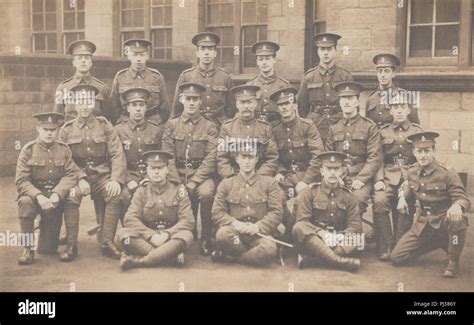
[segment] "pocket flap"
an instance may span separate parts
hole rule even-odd
[[[295,148],[303,147],[305,146],[305,142],[302,140],[294,140],[292,143]]]
[[[56,159],[58,160],[54,160],[54,162],[55,166],[60,167],[64,166],[66,162],[64,159]]]
[[[170,137],[175,140],[184,140],[185,136],[183,135],[176,134],[172,134]]]
[[[73,144],[82,143],[83,141],[83,139],[81,138],[68,138],[66,142],[68,144]]]
[[[209,140],[209,136],[207,135],[195,135],[192,137],[193,141],[207,141]]]
[[[322,210],[326,210],[328,207],[328,203],[327,201],[325,202],[313,202],[313,208],[315,209]]]
[[[334,141],[343,141],[344,139],[344,134],[342,133],[337,133],[339,134],[335,134],[333,137]]]
[[[367,135],[366,133],[358,132],[354,132],[353,136],[352,137],[353,140],[360,140],[367,141]]]
[[[382,144],[392,144],[394,141],[394,139],[392,138],[385,138],[382,140]]]
[[[321,88],[323,83],[321,82],[317,83],[308,83],[308,89],[312,89]]]
[[[31,159],[27,162],[27,165],[32,166],[45,166],[46,162],[46,160],[44,159],[33,158]]]
[[[94,142],[97,143],[103,143],[107,141],[105,136],[103,135],[99,135],[101,136],[95,136],[93,139]]]
[[[239,196],[234,196],[230,197],[228,195],[225,200],[231,204],[239,204],[241,199]]]
[[[446,183],[434,183],[432,184],[426,184],[426,189],[429,190],[446,190],[447,186]]]
[[[254,200],[255,203],[263,203],[267,202],[267,198],[263,197],[255,197]]]
[[[212,85],[212,90],[215,91],[220,92],[224,92],[228,91],[228,88],[224,86],[214,85],[213,87]]]

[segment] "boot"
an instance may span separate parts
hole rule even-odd
[[[449,236],[448,255],[449,261],[447,266],[444,272],[443,277],[452,278],[456,277],[459,273],[459,266],[460,256],[465,244],[466,233],[466,229],[454,232],[449,232]]]
[[[63,262],[69,262],[74,260],[77,256],[77,246],[75,245],[67,245],[66,249],[62,252],[60,254],[60,261]]]
[[[145,262],[143,257],[137,256],[132,255],[122,254],[120,260],[120,266],[122,270],[127,270],[132,268],[136,268],[143,267],[147,266]]]
[[[232,258],[228,256],[221,250],[213,250],[211,254],[211,258],[212,262],[217,263],[229,263],[233,262],[233,258]]]
[[[388,213],[374,213],[373,220],[375,232],[377,250],[379,259],[380,261],[384,261],[386,262],[390,260],[389,257],[391,252],[390,248],[394,240],[393,237],[390,223],[390,219]]]
[[[185,263],[185,258],[184,253],[180,253],[176,258],[176,266],[179,267],[184,267]]]
[[[299,269],[308,268],[311,264],[311,259],[306,256],[302,255],[303,254],[298,254],[297,257],[297,264]]]
[[[458,275],[459,271],[459,261],[455,261],[449,260],[448,264],[445,269],[443,275],[443,277],[448,278],[454,278]]]
[[[121,252],[118,248],[112,241],[110,241],[103,243],[101,246],[101,252],[102,256],[109,257],[117,260],[121,258]]]
[[[22,256],[18,259],[18,264],[21,265],[30,265],[34,263],[34,251],[29,247],[25,247],[23,250]]]
[[[333,252],[331,248],[326,245],[319,237],[315,236],[310,236],[305,241],[306,245],[305,245],[308,250],[311,251],[314,257],[312,258],[321,259],[328,264],[337,268],[351,272],[357,271],[360,267],[360,260],[356,258],[341,257]]]
[[[201,243],[200,251],[201,255],[205,256],[209,256],[211,253],[212,249],[211,245],[211,241],[208,239],[203,239]]]

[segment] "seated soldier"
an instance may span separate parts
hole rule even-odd
[[[298,207],[296,215],[296,222],[293,228],[293,238],[298,245],[301,253],[298,257],[298,266],[302,268],[316,263],[349,271],[357,271],[360,266],[360,259],[347,257],[355,253],[356,249],[361,249],[357,244],[357,238],[362,238],[362,222],[357,199],[350,190],[340,185],[343,161],[347,158],[345,153],[331,151],[322,153],[317,157],[322,161],[321,176],[321,183],[315,183],[300,194],[298,198]]]
[[[124,251],[120,261],[121,268],[126,270],[131,268],[157,266],[174,260],[180,265],[184,265],[184,255],[182,254],[192,241],[193,237],[194,220],[188,195],[184,186],[174,179],[168,177],[169,170],[168,163],[174,157],[170,154],[162,151],[153,150],[143,153],[147,164],[147,176],[150,181],[139,187],[132,198],[132,202],[124,217],[124,228],[119,229],[116,239],[117,245]]]
[[[406,178],[408,166],[415,162],[415,158],[412,151],[412,144],[407,141],[407,136],[421,131],[421,127],[417,124],[411,123],[408,117],[411,111],[411,107],[408,103],[390,104],[390,113],[394,121],[380,128],[382,147],[384,158],[384,163],[376,175],[375,179],[373,201],[373,217],[377,246],[378,256],[381,261],[389,261],[390,252],[395,244],[401,237],[411,226],[413,219],[410,215],[398,215],[396,211],[397,200],[396,199],[398,190]],[[393,228],[393,234],[390,220],[390,212],[392,212]]]
[[[445,277],[456,277],[459,271],[460,256],[464,246],[468,221],[465,212],[470,208],[470,202],[467,197],[464,187],[458,174],[452,169],[438,162],[434,157],[435,149],[435,139],[440,135],[436,132],[419,132],[409,136],[408,140],[414,144],[413,153],[417,162],[409,167],[406,180],[399,194],[398,210],[405,215],[409,210],[409,199],[414,198],[419,205],[415,217],[415,222],[408,232],[404,234],[391,253],[390,258],[395,265],[405,264],[424,254],[436,249],[441,248],[447,252],[449,261],[443,275]]]
[[[72,159],[71,151],[66,144],[56,140],[57,132],[60,125],[64,120],[64,114],[51,112],[32,115],[37,119],[37,127],[38,137],[24,146],[21,151],[18,159],[15,182],[18,193],[19,218],[23,239],[30,235],[30,241],[25,243],[24,252],[17,262],[21,265],[28,265],[34,263],[34,221],[37,215],[41,215],[40,228],[40,235],[37,249],[39,253],[48,254],[56,254],[58,249],[59,235],[63,213],[68,230],[67,245],[66,251],[61,253],[60,261],[71,261],[77,254],[77,240],[79,211],[78,206],[74,201],[74,197],[69,191],[77,185],[77,167]]]
[[[273,177],[261,175],[255,171],[258,160],[258,150],[257,145],[236,147],[237,152],[236,161],[239,166],[239,171],[238,175],[224,179],[218,187],[212,211],[212,219],[217,230],[216,235],[216,242],[217,250],[212,252],[212,261],[234,261],[239,263],[260,266],[270,264],[277,254],[277,246],[272,237],[277,234],[277,228],[282,220],[281,192]]]

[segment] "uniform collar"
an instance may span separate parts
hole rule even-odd
[[[77,85],[83,82],[87,84],[90,84],[92,80],[92,77],[89,71],[86,75],[82,75],[77,72],[76,72],[73,77],[73,78]]]
[[[93,128],[94,124],[95,126],[96,119],[95,117],[91,115],[87,120],[85,120],[80,117],[77,118],[77,122],[76,122],[79,128],[83,128],[86,124],[89,128]]]
[[[184,123],[188,123],[190,120],[193,124],[197,124],[201,118],[201,116],[200,112],[198,112],[193,116],[191,116],[183,112],[181,116],[182,119]]]
[[[293,118],[289,120],[285,120],[282,118],[281,120],[284,125],[288,127],[292,127],[297,123],[298,119],[297,115],[295,114]]]
[[[334,187],[333,187],[328,184],[323,180],[322,180],[321,184],[321,188],[326,194],[330,195],[332,193],[336,193],[334,192],[338,189],[339,185],[337,185]]]
[[[255,123],[256,119],[253,115],[249,120],[247,120],[243,119],[240,115],[239,113],[238,115],[238,119],[242,124],[246,125],[250,125]]]
[[[344,125],[351,124],[353,124],[357,122],[361,117],[359,113],[357,113],[354,117],[348,118],[350,119],[343,118],[343,121]]]
[[[272,74],[268,76],[264,76],[263,74],[259,73],[258,78],[263,84],[269,84],[275,82],[277,80],[277,76],[275,72],[272,73]]]
[[[51,142],[53,143],[48,144],[40,140],[38,136],[35,141],[37,145],[38,144],[41,148],[48,149],[49,149],[57,142],[55,141]]]
[[[204,77],[209,76],[213,76],[215,74],[216,70],[215,66],[213,64],[213,67],[209,70],[202,69],[200,65],[198,63],[197,67],[197,71]]]
[[[389,87],[386,88],[382,87],[379,83],[378,86],[378,90],[381,91],[388,91],[390,88],[393,92],[395,90],[399,90],[399,89],[392,80],[392,85]]]
[[[144,130],[146,127],[147,126],[146,119],[143,120],[139,123],[138,123],[134,121],[130,118],[128,118],[127,125],[131,128],[129,129],[134,130],[138,127],[140,127],[141,130]]]
[[[402,129],[406,130],[410,127],[411,123],[409,122],[408,117],[404,122],[400,123],[392,123],[391,126],[393,129],[397,129],[399,127],[404,128]]]
[[[150,190],[158,194],[161,194],[165,192],[169,187],[169,180],[167,180],[163,185],[153,184],[152,182],[148,183],[150,184],[149,186]]]
[[[237,177],[241,185],[245,186],[247,183],[251,186],[253,186],[256,182],[258,177],[258,173],[256,172],[249,178],[245,178],[242,173],[239,173]]]
[[[318,65],[318,69],[322,75],[329,74],[333,73],[336,69],[336,66],[333,62],[333,65],[327,69],[320,64]]]
[[[435,158],[428,166],[424,167],[421,167],[420,165],[420,175],[424,171],[426,176],[430,175],[438,166],[439,164],[436,160]]]
[[[147,68],[146,67],[142,70],[141,71],[137,70],[133,69],[135,68],[130,67],[128,70],[129,75],[134,79],[136,79],[139,75],[142,79],[144,76],[144,74]]]

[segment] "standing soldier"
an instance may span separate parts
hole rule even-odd
[[[100,235],[101,251],[104,256],[119,258],[120,253],[113,242],[118,222],[121,215],[122,203],[128,195],[126,188],[121,189],[125,183],[127,175],[126,160],[120,140],[111,123],[103,117],[95,117],[92,112],[95,106],[86,99],[93,99],[98,90],[93,85],[76,85],[71,90],[75,96],[78,117],[66,123],[60,131],[59,139],[68,144],[71,149],[73,158],[75,162],[87,176],[79,181],[77,191],[81,197],[91,194],[95,204],[98,221],[101,227]]]
[[[350,190],[340,185],[339,181],[342,174],[343,163],[346,158],[346,154],[339,152],[324,152],[317,156],[322,162],[321,172],[322,176],[322,183],[315,183],[301,193],[298,199],[298,208],[293,233],[295,240],[299,246],[298,265],[301,269],[316,262],[350,271],[357,271],[360,266],[360,259],[349,257],[358,249],[356,237],[361,235],[362,229],[361,218],[357,200]]]
[[[277,233],[277,228],[282,220],[281,193],[276,182],[272,177],[261,175],[255,171],[258,160],[259,145],[251,145],[238,147],[236,160],[240,167],[238,175],[225,179],[219,184],[212,211],[212,218],[217,229],[216,238],[216,245],[218,249],[213,252],[212,260],[216,262],[225,261],[235,261],[239,263],[260,266],[270,264],[277,254],[277,245],[272,239]]]
[[[193,236],[192,232],[194,225],[190,202],[185,187],[176,180],[168,177],[169,170],[168,165],[173,156],[166,152],[154,150],[143,153],[147,164],[147,176],[150,181],[137,189],[133,197],[131,205],[124,218],[124,227],[119,230],[116,237],[117,244],[126,252],[121,256],[120,267],[125,270],[140,267],[159,266],[174,259],[181,267],[184,263],[184,251],[191,243]]]
[[[342,152],[348,155],[343,175],[343,179],[346,186],[350,188],[359,201],[359,208],[362,214],[365,213],[367,206],[371,196],[372,186],[372,182],[375,176],[382,164],[382,152],[380,140],[380,135],[377,126],[369,119],[361,116],[358,111],[360,91],[364,88],[360,84],[353,82],[343,82],[336,85],[335,88],[340,99],[340,103],[343,113],[343,118],[330,127],[326,145],[327,150],[333,150]]]
[[[237,174],[239,167],[235,160],[235,153],[232,152],[232,148],[239,145],[239,143],[257,142],[262,146],[262,150],[259,150],[259,161],[257,165],[257,172],[263,175],[274,176],[276,172],[277,168],[278,153],[273,133],[271,131],[271,126],[265,122],[256,119],[254,113],[257,106],[256,93],[261,89],[257,86],[251,85],[241,85],[230,89],[236,99],[236,105],[239,113],[232,119],[224,123],[221,128],[218,141],[217,154],[217,170],[220,177],[225,178]]]
[[[90,71],[93,64],[92,56],[96,49],[95,43],[85,40],[79,40],[70,44],[68,48],[68,54],[73,56],[72,64],[76,70],[74,75],[60,83],[55,94],[55,104],[54,111],[64,114],[67,122],[77,117],[73,97],[69,90],[74,86],[80,84],[87,84],[95,86],[98,90],[96,98],[96,105],[93,114],[97,116],[103,116],[110,120],[112,119],[109,103],[109,88],[105,83],[92,76]]]
[[[36,128],[38,133],[37,139],[26,144],[22,149],[18,159],[15,182],[18,193],[19,219],[23,238],[31,237],[30,243],[26,242],[22,255],[17,262],[21,265],[28,265],[34,263],[34,221],[37,215],[41,215],[39,241],[37,249],[40,254],[56,254],[58,249],[59,235],[63,212],[69,233],[66,251],[61,253],[60,261],[68,261],[73,259],[77,253],[77,239],[79,212],[78,205],[74,203],[74,196],[70,195],[70,191],[77,183],[77,168],[72,159],[70,150],[67,145],[56,140],[58,128],[64,119],[64,115],[59,113],[52,112],[32,115],[38,120]]]
[[[396,86],[393,81],[396,74],[396,70],[400,64],[400,59],[395,55],[386,53],[382,53],[373,57],[373,61],[376,66],[377,77],[378,81],[378,88],[368,95],[365,105],[365,116],[371,119],[379,127],[381,127],[392,122],[393,121],[393,117],[390,112],[390,103],[394,100],[399,100],[400,97],[405,97],[408,93],[407,91]],[[412,102],[412,108],[408,118],[413,123],[420,123],[418,115],[417,106],[419,103]]]
[[[180,101],[184,107],[183,113],[179,116],[168,121],[163,135],[163,150],[174,154],[175,159],[171,161],[170,168],[173,174],[177,176],[186,187],[191,200],[193,213],[196,220],[200,202],[201,208],[201,255],[210,255],[210,243],[212,227],[211,213],[213,200],[215,194],[216,150],[218,131],[214,122],[202,117],[200,111],[201,97],[207,88],[199,83],[182,83],[179,88],[180,94]],[[194,232],[197,238],[196,228]]]
[[[206,90],[202,97],[202,103],[200,109],[203,116],[213,121],[219,127],[225,121],[235,116],[235,105],[234,100],[230,93],[230,89],[234,86],[230,73],[220,67],[215,67],[215,59],[217,55],[216,47],[220,41],[220,37],[216,34],[211,32],[203,32],[193,36],[192,43],[197,47],[196,54],[199,63],[194,67],[186,70],[181,73],[177,83],[173,105],[173,110],[172,117],[179,116],[183,110],[183,106],[179,99],[179,88],[181,84],[189,82],[199,83],[205,86]]]
[[[113,122],[117,124],[127,121],[127,116],[123,115],[126,103],[122,95],[125,91],[131,88],[142,87],[146,89],[150,92],[150,96],[147,102],[149,120],[154,121],[156,125],[166,122],[170,113],[170,106],[166,87],[164,79],[161,73],[157,70],[147,67],[146,64],[150,56],[148,50],[151,45],[151,41],[140,39],[131,39],[124,42],[124,50],[127,58],[131,63],[131,67],[118,71],[114,79],[110,101],[111,108],[115,116]]]
[[[468,222],[465,212],[469,209],[470,204],[459,176],[454,170],[438,162],[434,157],[435,149],[435,139],[440,135],[435,132],[420,132],[409,136],[408,140],[412,142],[414,147],[413,152],[417,162],[408,168],[408,178],[399,194],[398,208],[400,212],[406,214],[409,208],[408,199],[412,196],[417,202],[417,212],[415,216],[415,222],[409,231],[404,234],[393,250],[390,257],[395,265],[404,264],[413,260],[417,257],[436,249],[441,248],[447,252],[449,261],[443,275],[445,277],[456,277],[459,272],[460,255],[464,247]]]
[[[278,44],[270,41],[260,41],[253,44],[252,49],[256,56],[256,61],[259,71],[258,75],[246,84],[259,86],[261,90],[257,92],[257,97],[258,105],[256,111],[256,117],[261,120],[274,125],[277,123],[280,118],[276,104],[270,100],[270,95],[274,93],[276,90],[290,86],[289,82],[276,74],[275,71],[274,66],[276,62],[276,54],[280,47]]]
[[[270,97],[271,101],[276,105],[278,110],[281,115],[281,120],[272,130],[275,136],[279,156],[278,161],[278,169],[275,178],[283,192],[283,219],[288,235],[291,235],[291,229],[294,223],[293,215],[289,211],[286,205],[286,201],[298,194],[311,183],[319,181],[319,162],[316,156],[323,151],[324,147],[318,131],[315,125],[308,119],[297,117],[297,110],[296,97],[297,89],[291,87],[287,87],[276,91]]]
[[[407,167],[415,162],[415,158],[412,151],[412,144],[407,141],[407,137],[422,130],[418,124],[412,124],[408,118],[411,111],[411,106],[407,103],[402,102],[398,104],[391,103],[390,108],[390,113],[393,118],[393,122],[382,127],[380,130],[384,164],[379,170],[375,178],[373,202],[373,218],[379,259],[388,262],[391,250],[394,245],[411,226],[413,219],[410,215],[398,215],[396,210],[397,194],[401,185],[407,178]],[[390,222],[390,212],[392,212],[393,228],[393,235]]]
[[[311,69],[306,72],[300,84],[298,99],[298,104],[299,116],[311,119],[317,127],[323,141],[325,143],[330,125],[342,118],[341,108],[338,102],[338,97],[334,87],[337,83],[345,81],[352,81],[352,77],[348,71],[335,64],[336,49],[337,43],[341,36],[330,33],[321,33],[316,35],[312,38],[317,47],[320,63],[317,67]]]
[[[141,87],[139,88],[132,88],[126,91],[122,94],[126,103],[127,112],[129,113],[129,118],[127,122],[116,125],[115,129],[122,143],[126,158],[128,175],[126,183],[129,191],[133,193],[137,188],[139,184],[146,176],[146,164],[143,155],[144,152],[151,150],[157,150],[161,148],[162,127],[149,120],[146,116],[147,108],[146,102],[150,95],[149,91]],[[128,207],[127,203],[124,209]]]

